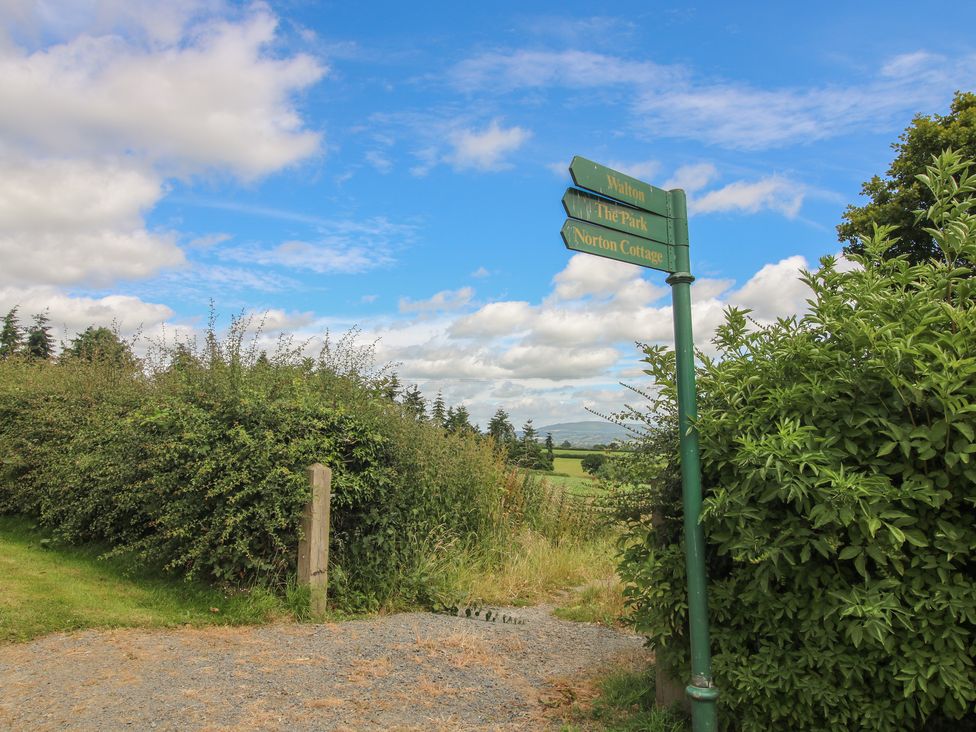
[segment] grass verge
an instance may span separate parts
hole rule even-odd
[[[260,589],[244,592],[225,593],[205,585],[166,578],[153,571],[133,566],[123,560],[99,560],[103,546],[63,547],[50,543],[42,533],[33,529],[30,520],[0,515],[0,643],[25,641],[49,633],[87,628],[154,627],[255,624],[292,616],[286,601]]]
[[[610,627],[620,626],[624,624],[627,613],[623,592],[623,585],[615,574],[608,577],[600,578],[572,591],[567,598],[561,600],[554,612],[555,617],[578,622],[596,623]]]
[[[549,601],[566,588],[591,583],[613,576],[615,570],[613,538],[607,535],[588,538],[564,537],[556,541],[532,530],[525,530],[516,536],[499,562],[489,565],[481,558],[469,558],[458,565],[456,583],[466,601],[471,604],[526,605]]]
[[[550,707],[549,716],[562,722],[561,732],[577,732],[599,730],[610,732],[690,732],[690,721],[687,715],[679,709],[657,708],[655,704],[655,668],[638,657],[595,678],[574,684],[557,685],[551,698],[543,701]]]

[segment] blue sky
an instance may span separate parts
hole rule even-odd
[[[205,322],[211,299],[223,320],[242,311],[266,319],[262,340],[287,331],[307,339],[357,326],[382,361],[395,361],[404,380],[467,407],[482,425],[498,406],[538,424],[591,418],[583,406],[613,411],[628,399],[618,382],[642,383],[634,340],[670,343],[669,295],[663,274],[567,251],[558,236],[571,156],[583,155],[659,186],[688,190],[697,338],[705,346],[726,305],[750,306],[760,320],[802,311],[806,295],[795,273],[840,248],[833,229],[865,179],[888,168],[891,144],[916,114],[945,113],[955,89],[974,89],[976,5],[902,3],[557,3],[425,4],[300,2],[237,4],[214,1],[57,3],[10,0],[0,7],[0,256],[0,310],[19,305],[23,315],[47,309],[60,334],[114,321],[147,338],[193,336]]]

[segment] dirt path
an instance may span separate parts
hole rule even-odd
[[[0,646],[0,729],[27,730],[538,730],[560,726],[545,715],[545,702],[560,688],[619,659],[641,653],[641,637],[600,627],[558,620],[544,607],[502,610],[525,623],[513,624],[422,613],[402,614],[367,620],[323,625],[277,625],[249,628],[180,629],[169,631],[124,630],[53,635],[25,644]]]

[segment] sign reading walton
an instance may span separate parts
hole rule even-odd
[[[697,732],[715,732],[717,725],[715,702],[719,693],[712,680],[707,609],[703,534],[699,520],[702,503],[701,477],[696,416],[694,345],[692,330],[690,287],[691,281],[686,197],[683,190],[663,190],[578,156],[573,158],[570,169],[574,184],[593,193],[571,188],[566,191],[562,203],[569,217],[562,226],[561,235],[567,248],[671,273],[666,280],[672,288],[678,406],[688,597],[689,630],[691,651],[691,680],[685,691],[691,700],[693,729]]]
[[[567,248],[668,272],[675,272],[677,264],[674,257],[675,223],[672,213],[674,207],[670,193],[583,158],[575,156],[569,168],[575,184],[602,195],[596,195],[573,188],[568,188],[561,201],[569,217],[564,224],[561,234]]]

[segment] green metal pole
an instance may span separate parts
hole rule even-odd
[[[683,190],[677,189],[669,192],[673,230],[674,272],[666,279],[672,290],[677,379],[686,561],[691,659],[691,681],[685,690],[691,701],[693,732],[717,732],[716,702],[719,692],[712,681],[703,532],[699,520],[702,503],[701,473],[697,430],[692,426],[697,414],[690,286],[694,279],[690,272],[689,244],[686,197]]]

